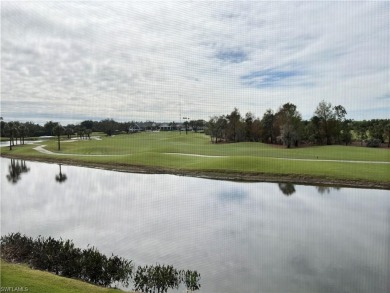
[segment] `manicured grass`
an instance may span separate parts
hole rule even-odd
[[[1,259],[1,288],[11,287],[20,289],[18,292],[25,292],[23,290],[27,289],[29,293],[54,293],[52,292],[61,293],[71,292],[76,293],[101,292],[123,292],[116,289],[109,289],[96,286],[77,280],[61,277],[51,273],[28,268],[27,265],[15,264],[9,263]],[[17,291],[9,291],[13,293]]]
[[[319,146],[288,149],[260,143],[244,143],[212,144],[209,137],[203,134],[190,133],[187,135],[176,132],[147,132],[128,135],[119,135],[111,137],[102,136],[102,140],[85,140],[74,142],[61,141],[61,151],[57,152],[57,142],[53,139],[41,144],[45,144],[47,150],[62,154],[75,154],[71,156],[41,154],[31,148],[35,146],[17,146],[12,151],[2,148],[2,153],[28,158],[56,158],[60,160],[68,160],[101,164],[156,167],[203,172],[262,173],[285,176],[294,176],[350,180],[358,180],[374,182],[390,182],[390,165],[375,163],[325,162],[320,160],[336,160],[359,161],[390,162],[390,150],[348,146]],[[222,157],[202,157],[177,155],[172,153],[205,155]],[[287,159],[306,159],[310,161],[285,160]],[[82,155],[108,155],[92,157]]]

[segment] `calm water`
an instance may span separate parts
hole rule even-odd
[[[131,259],[138,265],[159,263],[173,265],[177,268],[197,270],[201,273],[202,292],[390,292],[390,193],[384,190],[319,188],[319,187],[284,184],[226,182],[168,175],[148,175],[124,173],[68,166],[60,165],[15,161],[12,166],[10,160],[1,158],[1,235],[19,231],[33,237],[40,235],[73,239],[76,245],[85,248],[89,243],[108,255],[112,253]]]

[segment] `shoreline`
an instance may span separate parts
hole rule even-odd
[[[293,175],[264,173],[250,172],[242,173],[244,172],[205,170],[197,170],[175,169],[165,167],[138,165],[99,163],[92,163],[66,158],[55,158],[27,157],[15,155],[4,154],[0,154],[0,156],[5,158],[56,164],[61,164],[79,167],[93,168],[118,172],[145,174],[163,174],[198,178],[214,180],[221,180],[243,182],[250,182],[285,183],[320,186],[352,188],[373,189],[379,189],[390,190],[390,182],[380,182],[346,179],[326,178],[322,178],[306,175]]]

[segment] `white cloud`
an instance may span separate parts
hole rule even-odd
[[[129,3],[123,2],[2,2],[1,7],[1,113],[5,119],[35,120],[43,121],[50,114],[54,120],[74,120],[111,117],[118,120],[145,120],[170,121],[179,119],[181,103],[183,114],[192,118],[206,118],[215,114],[226,114],[237,106],[243,114],[249,110],[260,117],[268,107],[275,109],[285,102],[294,102],[305,119],[311,117],[317,104],[324,99],[334,104],[342,104],[354,119],[371,118],[388,118],[390,110],[389,88],[390,5],[385,2],[342,2],[315,3],[311,2],[244,2],[230,1],[218,2],[138,1]],[[247,83],[241,77],[265,71],[272,74],[263,80],[273,82],[266,85],[257,82]]]

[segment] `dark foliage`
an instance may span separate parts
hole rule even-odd
[[[1,254],[1,258],[9,262],[24,263],[29,264],[32,268],[51,272],[65,277],[74,278],[98,285],[107,287],[118,284],[128,287],[130,279],[133,275],[133,262],[114,255],[108,257],[102,254],[94,247],[89,247],[85,249],[76,248],[71,240],[55,239],[51,237],[45,238],[40,236],[35,239],[26,236],[19,233],[12,233],[1,237],[0,242]],[[195,271],[179,271],[170,265],[161,265],[157,264],[154,266],[139,266],[134,276],[133,282],[136,290],[141,292],[156,293],[166,292],[170,289],[178,289],[180,283],[183,282],[188,290],[198,290],[200,286],[199,282],[200,278],[200,274]]]
[[[186,286],[187,290],[193,291],[201,289],[200,288],[200,282],[199,284],[200,278],[200,274],[196,271],[192,271],[188,270],[186,271],[181,271],[181,278],[184,283]]]
[[[92,247],[83,250],[76,248],[71,240],[57,240],[51,237],[45,238],[40,236],[35,239],[26,236],[19,233],[14,233],[1,237],[1,257],[9,262],[27,263],[33,268],[52,272],[62,276],[80,279],[94,284],[108,287],[114,283],[121,283],[125,286],[128,286],[133,268],[132,262],[113,255],[109,258],[99,252],[96,248]]]
[[[177,289],[179,285],[180,281],[179,272],[170,265],[167,266],[158,264],[154,266],[149,266],[147,265],[143,267],[139,266],[136,272],[134,279],[135,290],[138,290],[142,292],[160,293],[165,292],[170,288],[173,289]]]
[[[369,147],[379,147],[381,143],[381,139],[373,138],[371,140],[370,138],[367,142],[366,146]]]

